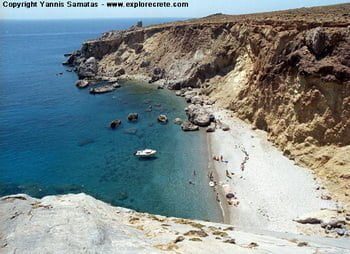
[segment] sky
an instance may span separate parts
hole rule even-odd
[[[336,4],[350,2],[345,0],[71,0],[73,1],[88,2],[90,1],[99,3],[99,5],[108,1],[138,2],[155,1],[164,2],[162,1],[177,2],[181,2],[186,1],[190,4],[188,8],[109,8],[101,6],[96,8],[29,8],[3,8],[4,1],[10,2],[29,1],[45,1],[43,0],[0,0],[1,5],[0,10],[0,19],[65,19],[116,18],[131,17],[135,18],[152,17],[171,17],[188,18],[205,16],[216,13],[233,14],[241,14],[270,11],[313,6]],[[60,0],[45,0],[48,2],[58,1]],[[61,2],[66,2],[69,0],[61,0]]]

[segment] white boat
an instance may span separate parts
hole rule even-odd
[[[135,152],[134,155],[140,157],[153,157],[157,152],[156,150],[150,149],[143,149],[145,150],[140,150]]]

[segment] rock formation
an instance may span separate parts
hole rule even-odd
[[[137,121],[138,119],[138,113],[132,112],[134,113],[129,113],[127,118],[128,118],[129,121]]]
[[[97,87],[91,88],[89,92],[92,94],[99,94],[111,92],[115,90],[115,89],[120,87],[121,86],[117,83],[113,83],[115,84],[110,84],[104,85]]]
[[[210,113],[203,107],[199,105],[195,104],[190,104],[185,110],[188,117],[188,120],[192,123],[201,127],[204,127],[209,126],[210,122],[211,122]]]
[[[350,253],[350,249],[345,249],[347,242],[343,240],[304,237],[296,235],[274,234],[270,232],[256,234],[244,232],[231,226],[221,224],[167,217],[136,212],[125,208],[113,207],[84,194],[73,194],[57,196],[48,196],[41,199],[36,199],[24,194],[8,196],[0,198],[0,253],[7,253],[148,253],[187,253],[191,254],[210,253],[267,253]]]
[[[200,128],[196,125],[191,123],[192,122],[186,121],[181,124],[181,129],[184,131],[198,131],[199,129]]]
[[[71,55],[67,61],[75,67],[80,77],[101,76],[114,77],[122,74],[117,70],[124,69],[126,77],[142,78],[147,81],[165,84],[171,89],[179,90],[178,96],[184,96],[188,102],[198,105],[205,104],[197,95],[205,96],[220,106],[230,109],[238,117],[253,124],[256,128],[267,131],[269,139],[287,155],[298,163],[311,167],[325,182],[330,190],[350,208],[349,159],[350,147],[350,22],[349,16],[350,4],[323,7],[307,8],[269,13],[232,16],[218,14],[199,19],[105,33],[101,38],[84,42],[82,49]],[[199,88],[199,95],[182,89],[190,87]],[[206,117],[198,123],[204,126],[209,125]]]
[[[120,126],[122,122],[120,121],[122,120],[117,119],[115,120],[114,120],[110,123],[110,127],[113,129],[114,129]]]
[[[78,88],[87,88],[85,87],[89,86],[89,82],[86,80],[77,80],[75,84]]]
[[[157,121],[163,124],[166,124],[168,121],[168,119],[166,115],[162,114],[158,116]]]

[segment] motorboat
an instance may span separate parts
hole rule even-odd
[[[156,150],[150,149],[143,149],[145,150],[140,150],[135,152],[134,155],[140,157],[146,158],[149,157],[153,157],[157,152]]]

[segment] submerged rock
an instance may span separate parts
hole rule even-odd
[[[183,121],[182,120],[181,118],[175,118],[174,120],[174,124],[181,125]]]
[[[138,113],[132,112],[134,113],[129,113],[127,118],[128,118],[129,121],[137,121],[138,119]]]
[[[152,110],[152,105],[150,105],[146,108],[148,109],[145,109],[145,112],[151,112]]]
[[[78,142],[78,146],[82,147],[96,142],[94,139],[90,138],[85,138],[87,139],[84,139]]]
[[[125,129],[124,132],[125,134],[136,135],[138,131],[138,129],[136,128],[127,128],[129,129]]]
[[[123,201],[127,199],[128,199],[128,195],[127,192],[120,192],[117,197],[118,200]]]

